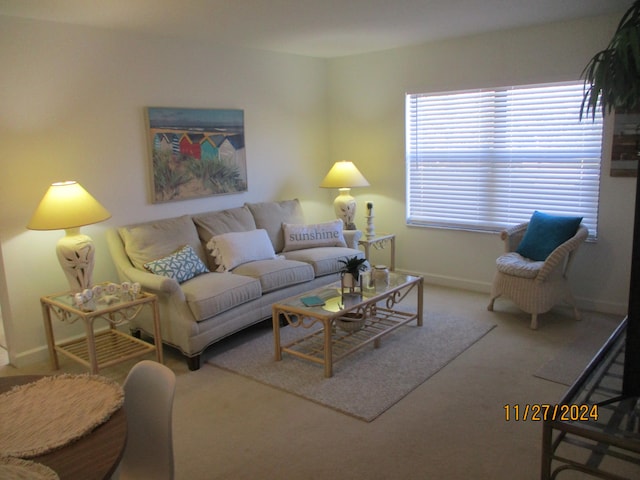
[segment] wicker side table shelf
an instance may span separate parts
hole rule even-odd
[[[99,373],[99,369],[111,366],[155,351],[158,363],[163,363],[162,344],[157,299],[156,295],[144,292],[139,292],[134,299],[119,298],[111,303],[98,301],[93,304],[91,309],[80,308],[74,303],[71,291],[40,297],[51,365],[55,370],[59,369],[58,352],[88,368],[93,375]],[[145,306],[151,308],[154,320],[154,345],[116,330],[116,326],[137,316]],[[84,321],[85,337],[56,344],[53,332],[52,316],[67,324],[72,324],[79,320]],[[106,320],[110,329],[95,333],[94,328],[96,319]]]

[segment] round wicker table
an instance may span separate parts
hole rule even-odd
[[[126,443],[127,431],[126,417],[123,408],[120,408],[104,423],[86,435],[76,441],[49,453],[31,458],[30,460],[47,466],[56,472],[61,480],[102,480],[111,478],[117,467],[122,457]],[[18,376],[0,377],[0,393],[6,392],[15,386],[33,382],[43,377],[36,375]]]

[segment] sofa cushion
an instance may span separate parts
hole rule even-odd
[[[262,293],[260,283],[257,279],[229,273],[209,273],[200,275],[185,282],[181,285],[188,305],[196,321],[201,321],[231,309],[237,306],[260,297]]]
[[[206,256],[195,226],[190,216],[185,216],[170,218],[122,227],[118,229],[120,235],[123,241],[126,253],[134,266],[145,271],[145,263],[167,256],[186,245],[190,245],[201,260],[206,261]]]
[[[248,262],[275,258],[275,253],[266,231],[263,229],[258,229],[246,232],[232,232],[212,237],[206,245],[218,266],[216,271],[220,272],[229,271],[240,265]]]
[[[212,236],[219,235],[231,232],[237,232],[255,230],[256,226],[255,222],[250,210],[245,206],[235,208],[193,215],[193,220],[196,225],[197,230],[201,240],[205,246]]]
[[[543,261],[536,261],[526,258],[515,252],[509,252],[498,257],[496,261],[497,269],[500,272],[517,277],[533,279],[537,276],[544,263]]]
[[[339,272],[345,266],[338,261],[343,260],[347,257],[351,257],[356,256],[364,258],[364,253],[359,250],[343,247],[319,247],[315,248],[298,250],[283,253],[286,259],[300,261],[311,264],[317,277]]]
[[[284,245],[283,252],[325,246],[332,247],[330,246],[347,247],[343,234],[343,222],[340,218],[336,220],[329,222],[308,225],[283,223],[283,229]]]
[[[277,202],[247,203],[246,205],[252,213],[257,228],[261,228],[267,230],[275,251],[277,253],[281,252],[284,247],[284,238],[282,228],[283,223],[301,224],[305,223],[303,211],[298,199]]]
[[[293,285],[313,280],[314,278],[314,270],[312,266],[307,263],[279,258],[276,259],[256,261],[243,264],[234,269],[233,273],[258,279],[260,282],[263,294]]]
[[[532,215],[524,237],[515,251],[524,257],[537,261],[543,261],[550,255],[553,250],[575,235],[583,218],[551,215],[536,211]]]
[[[172,278],[181,283],[194,277],[200,274],[209,272],[208,268],[196,254],[190,245],[186,245],[171,255],[149,262],[144,265],[150,272]]]

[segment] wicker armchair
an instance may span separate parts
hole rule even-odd
[[[504,242],[506,253],[500,256],[496,261],[497,269],[493,282],[488,310],[493,312],[495,299],[500,296],[511,299],[518,307],[531,315],[531,329],[538,329],[538,323],[537,315],[548,311],[555,305],[563,301],[573,306],[575,316],[579,321],[580,317],[573,295],[570,290],[567,275],[575,251],[584,241],[588,235],[588,230],[582,223],[574,236],[559,246],[543,261],[534,261],[521,256],[515,252],[523,237],[528,225],[526,222],[501,232],[501,238]]]

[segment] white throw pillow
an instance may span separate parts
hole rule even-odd
[[[291,224],[283,223],[284,239],[285,244],[283,252],[318,247],[347,247],[343,234],[343,223],[340,218],[334,221],[316,224],[302,225],[304,224]]]
[[[217,271],[222,272],[231,270],[237,266],[248,262],[275,258],[275,252],[266,230],[262,229],[251,230],[253,231],[239,232],[232,232],[214,236],[207,242],[207,247],[216,261],[215,262],[218,266]]]

